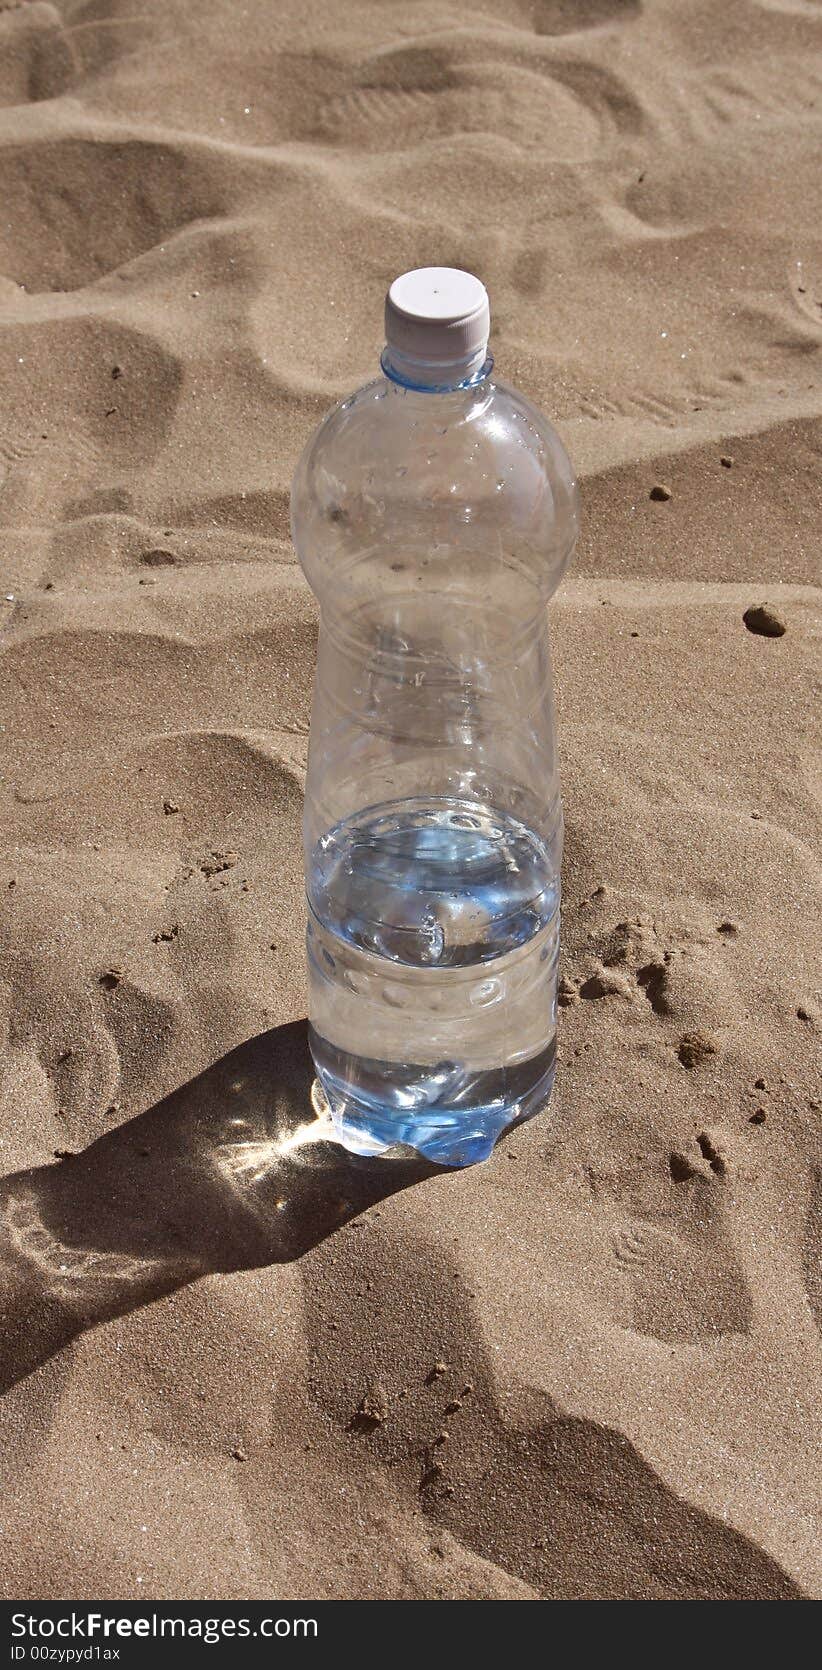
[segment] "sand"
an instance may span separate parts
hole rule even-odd
[[[486,0],[481,4],[180,0],[136,8],[125,0],[0,3],[0,530],[2,626],[0,1260],[0,1583],[4,1596],[32,1598],[796,1598],[816,1594],[822,1199],[818,1088],[819,767],[811,725],[820,486],[820,11],[810,0]],[[288,542],[288,485],[299,449],[324,410],[375,370],[384,288],[398,271],[430,261],[475,269],[490,286],[498,369],[553,415],[580,470],[585,537],[551,611],[567,828],[559,1078],[549,1114],[514,1134],[488,1165],[454,1175],[399,1160],[369,1167],[300,1131],[309,1119],[300,822],[317,614]],[[747,629],[742,615],[764,604],[786,629],[778,637]]]

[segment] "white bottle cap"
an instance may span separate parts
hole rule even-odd
[[[465,271],[443,267],[427,267],[408,272],[395,279],[387,293],[385,307],[386,369],[414,385],[432,388],[461,382],[473,375],[485,363],[490,327],[489,296],[480,280]]]

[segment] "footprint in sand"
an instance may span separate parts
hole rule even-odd
[[[45,1225],[35,1195],[31,1192],[7,1199],[0,1215],[0,1242],[5,1239],[11,1251],[35,1268],[53,1296],[80,1304],[86,1299],[89,1287],[102,1282],[124,1283],[142,1281],[161,1261],[69,1244],[62,1241]]]
[[[691,1341],[724,1334],[749,1332],[752,1319],[752,1299],[746,1277],[728,1236],[718,1175],[712,1171],[710,1180],[688,1165],[683,1155],[672,1155],[668,1202],[650,1217],[631,1217],[618,1231],[613,1242],[616,1259],[632,1286],[633,1324],[638,1331],[664,1341]]]
[[[568,1006],[579,997],[587,1000],[616,995],[648,1006],[655,1016],[690,1022],[692,1030],[714,1021],[723,1008],[730,979],[726,947],[738,935],[737,925],[727,922],[717,924],[681,919],[665,927],[645,912],[611,926],[603,922],[587,935],[586,955],[577,972],[563,981],[559,1005]],[[599,893],[593,894],[593,903],[598,903]]]

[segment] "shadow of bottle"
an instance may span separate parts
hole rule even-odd
[[[58,1163],[9,1175],[0,1182],[0,1392],[6,1391],[89,1328],[161,1297],[204,1275],[297,1260],[374,1203],[440,1172],[410,1150],[374,1162],[352,1156],[336,1144],[311,1107],[312,1070],[304,1021],[253,1038],[152,1108]],[[569,1418],[545,1396],[543,1421],[525,1430],[511,1427],[501,1414],[472,1314],[461,1317],[454,1281],[437,1284],[437,1260],[413,1245],[402,1255],[423,1263],[418,1280],[431,1290],[427,1312],[458,1342],[475,1387],[454,1442],[451,1473],[460,1489],[445,1494],[427,1474],[417,1492],[425,1513],[487,1559],[506,1567],[546,1595],[590,1594],[654,1598],[693,1598],[800,1598],[801,1593],[779,1566],[742,1535],[676,1498],[622,1434],[592,1421]],[[387,1384],[395,1354],[409,1384],[428,1389],[434,1343],[407,1331],[404,1289],[392,1276],[379,1298],[382,1331],[368,1333],[371,1364],[375,1338]],[[359,1309],[348,1294],[355,1325],[338,1362],[332,1342],[322,1396],[334,1415],[351,1404],[345,1391],[358,1350]],[[612,1570],[614,1525],[621,1526],[622,1559],[629,1553],[632,1569]],[[364,1423],[367,1441],[378,1449],[391,1441],[391,1428]],[[307,1326],[322,1325],[312,1297]],[[403,1404],[407,1423],[414,1424],[412,1398]],[[416,1367],[401,1362],[408,1353],[422,1353]]]
[[[207,1273],[244,1269],[297,1259],[373,1203],[438,1172],[410,1150],[372,1162],[349,1154],[334,1141],[330,1126],[314,1116],[310,1095],[313,1076],[305,1022],[296,1022],[249,1040],[160,1103],[58,1163],[9,1175],[0,1184],[0,1390],[6,1390],[86,1329],[155,1299]]]

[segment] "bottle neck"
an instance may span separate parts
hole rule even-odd
[[[385,376],[401,387],[425,393],[444,393],[477,386],[488,377],[493,367],[493,359],[485,344],[470,357],[454,361],[440,362],[419,359],[403,352],[393,345],[385,344],[380,361]]]

